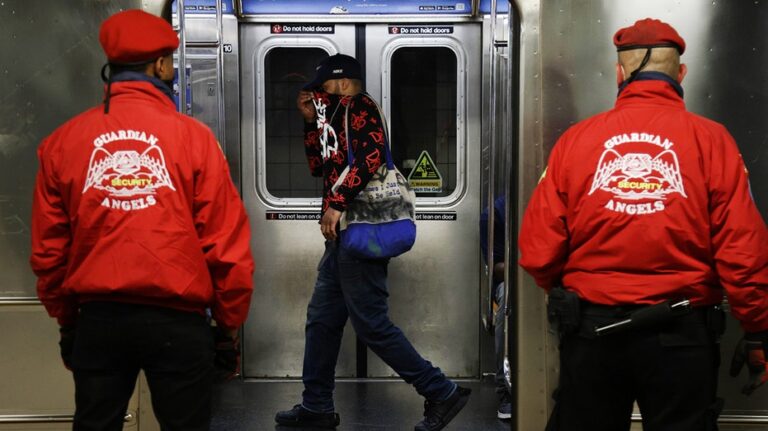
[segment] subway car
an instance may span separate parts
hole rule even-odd
[[[391,261],[389,271],[390,314],[420,353],[474,391],[469,403],[446,430],[544,430],[558,378],[558,340],[547,322],[545,293],[517,266],[517,237],[521,216],[557,137],[575,122],[612,107],[616,96],[614,31],[649,15],[674,25],[689,45],[682,59],[690,69],[684,85],[687,109],[723,123],[735,137],[750,172],[752,193],[764,218],[768,210],[768,158],[764,154],[768,133],[767,87],[768,5],[765,1],[635,0],[119,0],[0,0],[0,51],[3,61],[0,101],[0,235],[0,430],[61,430],[71,428],[74,406],[72,377],[59,361],[57,327],[35,296],[35,278],[29,267],[31,202],[39,141],[70,117],[103,100],[99,71],[105,60],[97,39],[100,22],[119,10],[137,7],[169,19],[180,34],[175,89],[179,110],[207,124],[217,135],[250,218],[256,270],[250,316],[241,330],[243,370],[239,379],[215,387],[213,430],[275,430],[274,414],[300,400],[306,312],[323,247],[318,225],[322,182],[310,176],[303,148],[302,122],[295,105],[297,91],[313,77],[317,63],[335,53],[351,54],[362,63],[365,90],[379,102],[389,122],[393,159],[416,191],[417,241],[411,251]],[[421,398],[360,341],[348,325],[339,355],[336,395],[342,430],[408,430],[421,418]],[[495,331],[492,270],[495,200],[505,198],[504,216],[506,307],[503,332],[503,378],[512,395],[512,420],[497,419]],[[721,369],[719,395],[725,399],[720,430],[768,430],[768,388],[746,398],[739,389],[742,382]],[[125,418],[125,430],[158,430],[146,381],[139,379]],[[742,331],[731,317],[721,344],[726,365]],[[481,239],[480,218],[486,212],[490,227]],[[642,430],[640,412],[633,414],[633,429]]]

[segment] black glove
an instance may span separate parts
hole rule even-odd
[[[214,336],[215,350],[214,371],[217,382],[226,382],[240,375],[241,358],[239,337],[232,337],[219,328],[212,327]]]
[[[745,333],[744,337],[738,343],[731,362],[730,375],[735,378],[739,373],[746,362],[749,374],[749,383],[742,388],[742,393],[749,395],[756,389],[768,381],[768,363],[766,363],[766,357],[768,357],[768,331],[756,333]]]
[[[63,326],[59,328],[60,336],[59,344],[60,348],[60,354],[63,361],[64,365],[68,370],[72,371],[71,359],[74,345],[75,335],[75,326]]]

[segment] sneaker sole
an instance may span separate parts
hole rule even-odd
[[[507,413],[497,412],[497,416],[498,418],[503,420],[507,419],[511,419],[511,413]]]
[[[334,423],[315,421],[298,420],[296,421],[281,419],[276,417],[275,421],[278,425],[286,427],[299,428],[311,428],[330,429],[334,429],[340,424],[340,420],[335,420]]]
[[[336,429],[338,425],[327,424],[309,423],[305,421],[304,422],[284,421],[280,421],[276,420],[276,423],[280,426],[284,427],[299,428],[329,429]]]

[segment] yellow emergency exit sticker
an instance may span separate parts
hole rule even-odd
[[[408,176],[408,181],[415,193],[437,193],[442,192],[442,177],[439,172],[436,165],[426,150],[423,150],[417,160],[413,169]]]

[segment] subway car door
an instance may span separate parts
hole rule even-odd
[[[243,373],[245,377],[295,377],[301,375],[304,346],[304,327],[307,303],[312,293],[317,273],[316,268],[324,249],[318,221],[323,181],[310,175],[303,147],[303,120],[296,108],[296,97],[301,87],[314,76],[316,66],[323,58],[336,53],[355,55],[355,26],[351,24],[330,24],[295,21],[287,22],[248,22],[246,17],[240,24],[241,58],[241,118],[242,196],[251,219],[253,253],[256,264],[255,286],[250,313],[244,328]],[[355,337],[351,328],[346,328],[337,370],[339,376],[355,377]]]
[[[366,70],[366,90],[379,101],[389,120],[394,161],[417,188],[418,235],[414,250],[391,261],[389,283],[391,319],[405,332],[420,353],[437,364],[450,376],[475,377],[479,375],[478,261],[479,165],[480,106],[480,25],[414,26],[408,36],[399,32],[408,26],[394,24],[327,22],[317,18],[311,21],[249,22],[247,15],[241,22],[242,191],[252,224],[254,257],[256,261],[255,290],[249,319],[244,328],[244,376],[249,377],[299,377],[302,369],[306,307],[312,293],[324,244],[317,221],[322,185],[320,180],[310,176],[304,154],[302,120],[295,107],[297,91],[314,76],[316,64],[327,55],[343,53],[359,57]],[[388,377],[396,374],[356,340],[352,327],[347,325],[337,367],[338,377]]]
[[[365,33],[365,61],[367,72],[367,91],[379,101],[389,122],[392,152],[395,163],[409,179],[417,194],[417,241],[412,251],[391,261],[389,282],[391,319],[402,329],[423,356],[432,361],[451,377],[480,377],[479,313],[479,236],[478,231],[480,164],[480,117],[481,71],[480,24],[439,22],[433,24],[369,23]],[[375,377],[394,376],[394,372],[375,355],[368,354],[368,376]]]

